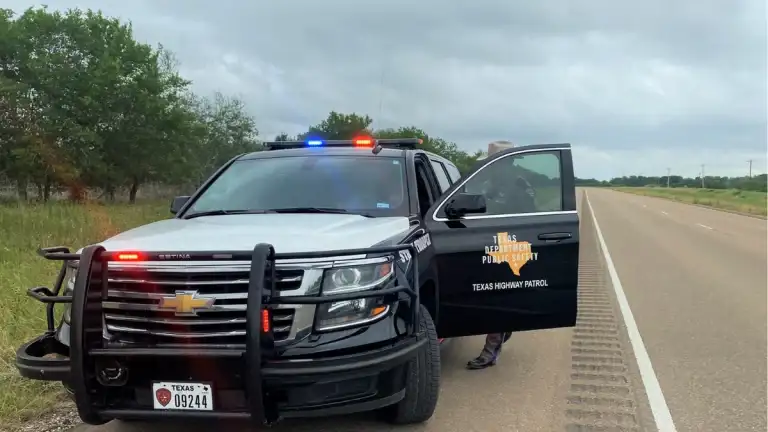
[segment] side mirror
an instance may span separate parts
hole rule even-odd
[[[170,206],[170,212],[173,214],[177,214],[190,198],[190,196],[178,196],[174,198],[173,199]]]
[[[486,201],[484,195],[480,194],[459,193],[453,196],[447,204],[445,208],[446,216],[450,219],[457,219],[467,214],[471,214],[484,213],[486,210]]]

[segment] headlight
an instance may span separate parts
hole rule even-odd
[[[77,268],[76,264],[68,263],[65,275],[62,285],[62,291],[61,295],[72,295],[74,291],[75,275],[76,277]],[[71,317],[71,304],[66,304],[65,309],[63,315],[63,319],[65,323],[70,323]]]
[[[389,261],[375,264],[343,267],[326,270],[323,279],[322,291],[323,295],[333,295],[381,288],[393,279],[394,271],[393,262]],[[317,311],[316,330],[321,331],[334,330],[372,322],[383,317],[390,309],[389,305],[383,304],[380,298],[371,298],[348,300],[322,304],[318,306]]]
[[[325,295],[335,295],[345,293],[367,290],[379,287],[393,277],[393,265],[391,261],[386,262],[367,265],[342,267],[326,270],[323,279],[322,293]]]

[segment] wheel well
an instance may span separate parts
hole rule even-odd
[[[437,323],[438,319],[437,314],[437,304],[436,291],[435,284],[433,280],[427,280],[422,284],[420,288],[419,295],[420,302],[429,312],[435,323]]]

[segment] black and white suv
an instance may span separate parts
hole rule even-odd
[[[432,416],[438,399],[440,370],[439,341],[443,338],[574,326],[576,313],[579,231],[571,150],[569,144],[522,146],[488,156],[463,178],[451,161],[419,149],[420,139],[362,140],[266,143],[267,150],[238,156],[224,165],[191,196],[175,198],[170,208],[175,217],[132,229],[73,253],[61,246],[39,250],[46,259],[62,261],[62,273],[53,288],[30,288],[29,295],[48,305],[49,331],[19,348],[16,363],[22,375],[32,379],[61,381],[72,394],[84,422],[97,425],[113,419],[192,418],[250,418],[265,424],[284,418],[378,410],[386,420],[396,423],[424,422]],[[55,303],[72,303],[57,324],[52,313]]]

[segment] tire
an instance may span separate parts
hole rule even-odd
[[[420,328],[425,334],[427,338],[427,344],[407,365],[407,378],[404,398],[398,403],[382,409],[380,413],[383,420],[393,424],[408,424],[421,423],[430,419],[435,411],[439,394],[441,369],[439,344],[435,326],[430,314],[425,307],[421,305],[420,314]]]

